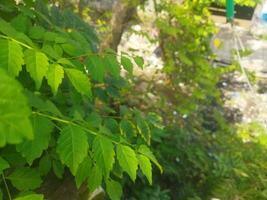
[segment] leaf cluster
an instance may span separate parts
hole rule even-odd
[[[54,5],[47,5],[42,1],[26,1],[20,4],[10,1],[4,1],[0,6],[1,11],[0,18],[0,142],[1,149],[0,156],[0,167],[4,182],[0,186],[3,186],[7,179],[5,199],[9,196],[22,196],[15,199],[21,200],[25,199],[44,199],[43,194],[34,194],[33,191],[41,187],[47,176],[52,173],[59,179],[63,179],[70,175],[75,181],[77,188],[86,187],[91,193],[103,183],[109,196],[113,200],[120,199],[122,195],[122,187],[120,183],[123,177],[123,172],[127,173],[132,181],[136,181],[138,169],[147,177],[148,182],[152,185],[152,162],[162,171],[161,166],[149,148],[151,137],[151,131],[154,125],[145,115],[136,109],[130,108],[121,100],[123,91],[130,89],[130,79],[121,76],[120,71],[124,68],[131,77],[134,64],[142,66],[141,57],[133,59],[128,54],[117,55],[113,50],[108,50],[102,53],[97,53],[98,40],[93,28],[70,11],[62,10]],[[14,188],[10,194],[10,187]]]

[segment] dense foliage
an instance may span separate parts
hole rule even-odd
[[[129,79],[121,77],[120,72],[122,65],[131,76],[133,67],[136,64],[142,67],[142,59],[138,57],[130,57],[126,54],[119,55],[119,63],[115,52],[109,50],[102,53],[97,53],[98,39],[92,27],[84,22],[72,12],[68,10],[60,10],[57,6],[47,5],[42,1],[25,1],[25,4],[17,4],[12,1],[5,1],[0,4],[1,13],[0,18],[0,83],[0,143],[1,147],[0,168],[2,174],[1,195],[3,199],[43,199],[44,195],[31,193],[36,189],[41,188],[45,179],[53,173],[58,179],[64,179],[69,176],[74,177],[77,188],[83,187],[88,188],[90,193],[103,184],[111,200],[120,199],[122,192],[120,181],[123,176],[123,171],[127,173],[132,181],[136,181],[138,166],[152,185],[152,162],[162,170],[160,165],[149,148],[152,128],[156,126],[153,115],[146,116],[136,109],[128,108],[120,97],[124,90],[130,89]]]

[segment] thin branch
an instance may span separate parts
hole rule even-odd
[[[11,40],[21,45],[22,46],[23,46],[29,49],[34,49],[32,47],[26,44],[15,39],[8,36],[2,35],[0,35],[0,38]]]
[[[97,136],[101,136],[107,138],[113,142],[115,144],[119,144],[121,143],[114,140],[106,135],[101,134],[89,129],[84,126],[69,120],[63,119],[46,114],[34,111],[31,113],[34,114],[48,118],[52,120],[67,124],[71,125],[76,126],[91,134],[92,135]],[[125,144],[132,147],[135,146],[127,142],[122,142]]]
[[[2,178],[7,192],[9,200],[12,200],[12,198],[7,184],[6,181],[4,174],[4,171],[2,174]]]

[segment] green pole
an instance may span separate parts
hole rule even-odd
[[[232,22],[234,18],[234,6],[235,8],[234,4],[234,0],[226,0],[226,14],[227,22]]]

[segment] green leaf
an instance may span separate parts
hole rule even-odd
[[[6,178],[9,179],[14,187],[15,187],[19,190],[23,191],[36,189],[36,188],[40,187],[40,186],[42,182],[41,178],[37,170],[35,169],[33,169],[24,167],[22,168],[18,168]]]
[[[114,157],[115,155],[112,142],[108,139],[104,137],[100,136],[96,136],[93,142],[92,151],[93,149],[93,158],[102,171],[103,175],[107,177],[112,169],[113,165],[115,161]]]
[[[111,118],[108,118],[104,120],[104,126],[110,130],[112,132],[110,133],[117,134],[120,132],[118,123],[115,119]]]
[[[65,58],[61,58],[57,60],[57,63],[62,64],[64,67],[66,65],[67,66],[76,68],[75,67],[75,65],[69,60]]]
[[[70,125],[65,127],[61,130],[61,134],[58,140],[57,151],[61,160],[63,164],[67,165],[70,169],[73,175],[75,175],[79,166],[82,162],[86,156],[88,152],[88,147],[87,136],[85,132],[79,127]]]
[[[113,180],[106,180],[106,186],[107,192],[111,200],[120,200],[122,195],[122,189],[121,184]]]
[[[125,70],[129,72],[131,75],[133,72],[133,65],[130,59],[124,56],[121,56],[121,63]]]
[[[87,68],[89,72],[92,76],[92,79],[99,82],[103,82],[105,74],[105,67],[103,61],[100,56],[96,55],[92,55],[88,57],[85,62]]]
[[[100,115],[98,113],[94,112],[93,112],[91,113],[90,113],[86,119],[86,121],[89,126],[97,128],[100,127],[101,123],[102,123],[102,119]]]
[[[139,149],[138,147],[138,152],[147,157],[158,167],[161,173],[163,172],[162,166],[161,166],[157,160],[154,155],[148,147],[144,145],[140,145]]]
[[[42,53],[34,50],[29,50],[29,49],[25,51],[25,58],[26,68],[35,82],[36,84],[37,89],[39,89],[41,86],[44,75],[45,76],[49,66],[48,59],[45,54]]]
[[[179,52],[179,57],[182,63],[184,63],[189,66],[192,66],[194,64],[186,54],[187,53],[181,52]]]
[[[42,39],[44,35],[45,31],[45,29],[43,27],[39,26],[35,26],[31,27],[29,31],[29,36],[33,39],[38,39],[36,40],[41,39]]]
[[[76,57],[77,55],[77,57],[84,54],[84,52],[80,49],[79,49],[77,45],[75,45],[72,43],[64,43],[66,44],[62,44],[61,46],[65,53],[71,56]],[[59,41],[58,43],[60,43]]]
[[[11,20],[11,24],[17,31],[25,33],[28,31],[31,25],[31,22],[29,18],[23,14],[20,14],[18,15],[14,18]]]
[[[134,60],[138,67],[139,66],[142,70],[144,66],[144,61],[142,57],[138,56],[137,56],[133,58],[135,59]]]
[[[140,134],[148,144],[150,144],[151,136],[151,131],[149,127],[149,126],[145,120],[141,118],[137,118],[136,122],[137,124],[137,129]]]
[[[48,84],[51,88],[54,95],[56,95],[56,94],[58,90],[59,85],[61,84],[64,77],[64,71],[62,66],[58,64],[51,64],[53,65],[49,65],[49,68],[47,72],[46,76],[48,83]]]
[[[55,39],[60,36],[58,34],[54,32],[46,31],[44,34],[43,40],[44,38],[45,41],[54,42],[55,42]],[[62,42],[64,43],[67,41]]]
[[[31,111],[27,103],[26,97],[22,94],[23,89],[19,83],[15,80],[7,75],[4,70],[0,69],[0,100],[1,98],[0,105],[0,147],[4,147],[6,143],[17,144],[21,142],[25,138],[32,139],[33,135],[32,126],[29,117],[31,115]]]
[[[59,59],[60,57],[51,45],[47,44],[43,44],[42,49],[41,49],[43,53],[44,53],[48,56],[54,59]]]
[[[44,200],[44,195],[40,194],[32,194],[28,195],[20,197],[15,198],[14,200]]]
[[[82,163],[80,165],[75,176],[75,180],[77,188],[80,188],[81,184],[88,178],[90,174],[90,170],[92,166],[92,160],[88,157],[86,157]]]
[[[62,165],[60,161],[56,160],[54,160],[53,162],[53,166],[52,164],[54,174],[59,178],[63,178],[64,170],[64,165]]]
[[[1,18],[0,19],[0,32],[1,32],[6,35],[9,36],[13,37],[14,36],[18,33],[11,25]]]
[[[2,174],[3,170],[4,170],[10,167],[9,163],[1,157],[0,158],[0,174]]]
[[[62,57],[63,55],[63,50],[60,45],[56,44],[54,44],[53,47],[54,51],[58,57]]]
[[[43,150],[47,149],[49,144],[50,139],[52,130],[53,130],[53,124],[49,119],[39,116],[36,115],[32,117],[32,122],[34,134],[34,139],[29,141],[26,141],[18,145],[17,146],[17,151],[21,153],[23,157],[25,157],[28,163],[31,165],[34,160],[42,155]]]
[[[30,105],[35,108],[42,112],[48,112],[54,115],[59,116],[63,116],[61,112],[59,110],[55,105],[55,104],[51,102],[51,101],[47,99],[46,101],[44,100],[39,96],[37,96],[36,92],[35,94],[27,90],[25,92],[28,98],[29,102]]]
[[[111,54],[107,54],[105,57],[106,62],[105,63],[107,69],[111,74],[113,76],[118,78],[120,75],[120,66],[115,55]]]
[[[11,166],[15,166],[27,164],[26,160],[22,157],[20,153],[17,152],[15,146],[13,145],[9,145],[7,146],[1,150],[1,155],[10,165]]]
[[[66,72],[71,82],[76,90],[80,93],[88,97],[90,97],[92,96],[91,87],[91,83],[89,79],[85,74],[78,70],[74,69],[65,69]]]
[[[22,42],[23,42],[30,45],[31,46],[33,46],[33,44],[31,40],[24,34],[15,30],[11,25],[2,19],[0,17],[0,32],[4,33],[5,35],[10,36],[10,37]]]
[[[88,178],[88,187],[90,192],[93,192],[96,188],[100,186],[102,182],[102,172],[100,168],[96,165],[94,165],[91,170]]]
[[[150,185],[152,185],[152,168],[150,160],[145,156],[141,155],[139,155],[137,156],[139,165],[143,173],[147,178],[149,182]]]
[[[127,137],[128,138],[132,138],[136,136],[136,132],[134,126],[134,124],[128,120],[122,119],[120,123],[120,130],[121,134]]]
[[[79,43],[79,46],[82,47],[83,51],[86,52],[90,52],[88,53],[92,52],[92,50],[91,46],[88,42],[86,38],[82,35],[82,32],[73,31],[69,33],[72,38]]]
[[[136,155],[133,149],[132,149],[128,146],[119,144],[118,146],[117,144],[117,158],[121,167],[122,167],[123,171],[127,172],[132,180],[135,181],[136,177],[136,172],[138,168],[138,161],[136,157]]]
[[[0,68],[4,68],[7,69],[10,75],[15,77],[16,75],[17,77],[22,68],[23,63],[24,64],[22,48],[21,49],[20,45],[13,41],[0,39]]]
[[[50,156],[48,154],[44,156],[43,155],[39,162],[39,172],[41,176],[46,176],[49,172],[51,169],[51,167],[52,165]]]

